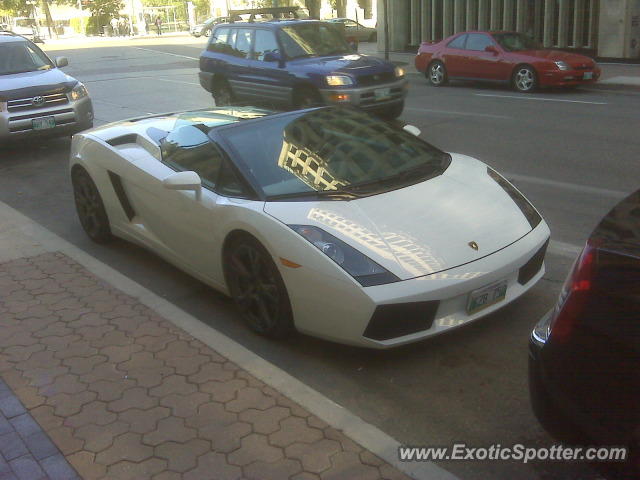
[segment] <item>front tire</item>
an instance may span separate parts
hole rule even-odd
[[[309,87],[298,89],[294,95],[293,104],[296,109],[304,109],[316,107],[323,105],[323,101],[320,93],[316,90]]]
[[[87,172],[81,168],[75,168],[72,173],[72,183],[76,208],[80,222],[84,230],[91,240],[97,243],[102,244],[109,242],[113,239],[107,214],[102,200],[98,190],[95,184]]]
[[[521,93],[529,93],[535,91],[538,85],[537,75],[533,67],[526,65],[521,65],[515,69],[512,81],[514,89]]]
[[[244,235],[236,238],[234,242],[226,251],[224,261],[226,278],[231,295],[250,329],[260,335],[272,338],[282,338],[292,333],[294,329],[292,313],[288,294],[281,276],[270,254],[259,242],[249,235]]]
[[[439,61],[433,61],[429,66],[426,72],[427,78],[429,82],[432,86],[439,87],[448,84],[448,77],[445,65]]]
[[[233,93],[229,84],[226,80],[219,80],[214,83],[212,91],[212,95],[214,99],[216,106],[227,106],[233,104]]]
[[[386,120],[394,120],[398,118],[402,113],[405,105],[403,100],[402,102],[398,103],[378,112],[378,116]]]

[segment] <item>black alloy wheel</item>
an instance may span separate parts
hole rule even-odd
[[[273,338],[282,338],[293,332],[293,324],[291,308],[286,288],[276,266],[267,250],[256,240],[246,235],[229,248],[225,257],[225,271],[231,295],[239,308],[248,326],[255,332],[261,335]]]
[[[101,197],[95,184],[87,172],[81,168],[75,168],[72,173],[72,185],[77,213],[81,224],[84,230],[91,240],[97,243],[106,243],[112,240],[112,236],[109,221]]]

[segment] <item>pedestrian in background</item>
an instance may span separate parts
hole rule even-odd
[[[157,29],[157,34],[159,37],[162,33],[162,29],[161,31],[162,25],[162,19],[159,17],[161,16],[157,16],[155,21],[155,25]]]
[[[115,36],[119,36],[119,30],[118,19],[114,17],[114,18],[111,19],[110,24],[112,28],[112,35]]]

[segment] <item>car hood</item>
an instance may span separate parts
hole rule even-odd
[[[351,245],[403,280],[441,272],[480,259],[513,243],[531,231],[531,225],[511,198],[487,173],[486,165],[469,157],[453,153],[451,166],[441,176],[398,190],[350,201],[286,202],[267,202],[264,211],[286,224],[299,224],[316,226]],[[477,251],[470,246],[471,241],[478,245]]]
[[[313,57],[297,60],[295,61],[297,66],[307,69],[313,66],[318,73],[326,74],[339,72],[349,74],[355,76],[394,71],[394,65],[381,59],[370,56],[357,54],[321,57]]]
[[[578,66],[583,65],[590,66],[594,66],[595,64],[594,60],[586,56],[578,54],[556,50],[544,49],[535,50],[514,52],[518,54],[541,59],[545,59],[551,61],[563,61],[572,66]]]
[[[71,90],[77,82],[74,78],[67,75],[59,69],[55,68],[50,70],[27,72],[0,76],[0,97],[6,100],[31,97],[48,93],[57,93]]]

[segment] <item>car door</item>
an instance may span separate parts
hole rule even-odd
[[[218,239],[216,229],[226,198],[215,193],[213,189],[223,162],[223,156],[219,148],[209,140],[205,133],[191,123],[173,130],[162,142],[162,161],[153,160],[127,179],[126,186],[130,201],[146,237],[158,248],[159,252],[180,266],[207,279],[222,284],[219,265],[220,261],[212,246]],[[179,171],[195,171],[203,179],[200,193],[187,190],[170,190],[163,185],[163,180]]]
[[[253,39],[253,28],[239,28],[231,28],[231,33],[228,40],[231,47],[231,53],[234,58],[230,65],[230,75],[229,80],[233,91],[236,96],[248,99],[255,99],[257,95],[254,84],[251,77],[251,62],[250,55]]]
[[[448,77],[455,77],[464,76],[464,65],[467,60],[467,52],[464,47],[466,42],[467,34],[461,34],[450,41],[446,46],[442,54],[442,55],[447,71]]]
[[[464,77],[488,80],[505,80],[505,63],[503,57],[502,50],[492,38],[488,34],[482,33],[469,33],[467,39],[465,48],[467,52],[467,59],[464,65],[465,70]],[[485,50],[489,46],[494,47],[498,53]]]
[[[256,94],[263,102],[272,103],[290,103],[292,91],[292,78],[282,62],[278,60],[283,54],[274,31],[270,29],[255,29],[254,34],[254,42],[251,54],[251,65],[249,77],[254,85]]]

